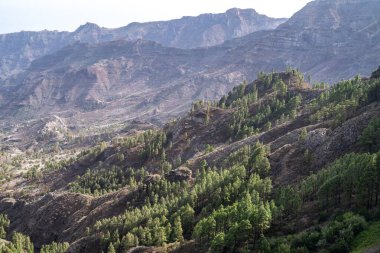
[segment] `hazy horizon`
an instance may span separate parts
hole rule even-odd
[[[258,13],[277,18],[288,18],[312,0],[269,0],[265,1],[259,0],[239,0],[232,2],[228,0],[222,0],[217,3],[205,2],[204,0],[182,1],[165,0],[154,2],[147,0],[134,1],[128,0],[124,1],[114,0],[105,1],[101,0],[85,0],[77,1],[71,0],[61,1],[37,0],[33,1],[27,0],[0,0],[0,16],[3,18],[0,26],[0,34],[10,33],[22,31],[37,31],[46,30],[73,31],[83,24],[88,22],[95,23],[101,27],[112,28],[121,27],[133,22],[140,22],[159,21],[177,19],[186,16],[196,16],[205,13],[223,13],[227,10],[233,8],[247,9],[248,8],[255,9]]]

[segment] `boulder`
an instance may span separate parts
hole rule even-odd
[[[169,181],[174,181],[172,182],[179,181],[189,181],[192,177],[192,172],[189,168],[182,166],[174,170],[168,172],[165,176]]]

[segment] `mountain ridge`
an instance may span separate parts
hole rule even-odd
[[[0,35],[0,78],[4,79],[6,77],[26,69],[33,60],[45,55],[53,53],[62,48],[78,41],[86,43],[96,43],[124,39],[128,40],[145,39],[155,41],[167,46],[183,48],[190,48],[220,44],[226,40],[258,30],[275,28],[287,19],[276,19],[267,17],[258,13],[252,9],[241,10],[239,9],[231,9],[225,13],[200,15],[196,17],[187,17],[173,20],[142,23],[132,23],[126,26],[118,28],[101,28],[97,24],[87,23],[82,25],[72,32],[49,31],[45,30],[39,32],[25,31],[17,33],[4,34]],[[198,38],[194,39],[195,33]]]

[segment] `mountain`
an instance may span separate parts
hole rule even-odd
[[[47,55],[34,61],[27,70],[2,81],[0,89],[0,115],[5,119],[31,119],[53,114],[72,120],[76,124],[98,124],[123,121],[136,118],[159,122],[175,117],[190,107],[191,102],[197,99],[215,99],[226,93],[237,83],[255,78],[260,71],[271,71],[275,69],[284,69],[288,66],[295,66],[312,77],[312,82],[333,82],[352,77],[357,74],[368,76],[370,71],[378,65],[380,34],[380,7],[376,0],[352,1],[341,0],[329,1],[318,0],[310,3],[291,18],[274,30],[259,31],[240,38],[230,40],[220,45],[212,47],[192,49],[181,49],[163,46],[157,43],[142,40],[132,41],[123,40],[90,44],[77,43],[66,47],[53,54]],[[96,26],[88,24],[78,30],[85,30],[101,31]],[[97,37],[96,33],[83,32]]]
[[[156,118],[160,121],[177,116],[181,112],[190,107],[191,101],[207,94],[209,98],[220,96],[236,83],[234,75],[226,76],[208,76],[204,71],[214,58],[205,57],[204,50],[186,50],[166,47],[154,42],[138,40],[131,42],[123,40],[96,44],[77,44],[66,47],[54,54],[43,57],[33,62],[27,71],[5,80],[0,86],[1,102],[0,116],[6,118],[11,115],[16,119],[31,119],[51,113],[76,120],[78,124],[83,120],[83,124],[92,123],[98,124],[136,118]],[[221,88],[224,83],[226,88]]]
[[[287,65],[299,67],[303,71],[311,75],[315,81],[333,82],[351,77],[357,73],[369,76],[368,69],[372,69],[379,65],[375,55],[379,52],[380,34],[379,24],[380,20],[379,10],[380,6],[376,0],[336,0],[332,1],[318,0],[309,3],[300,11],[295,14],[286,22],[273,31],[265,32],[258,35],[249,35],[241,40],[238,47],[229,53],[235,56],[239,55],[241,60],[248,63],[253,62],[268,71],[272,68],[276,69],[282,66]]]
[[[276,28],[280,24],[287,20],[285,19],[276,19],[261,15],[252,9],[230,9],[226,13],[218,14],[205,14],[195,17],[184,17],[180,19],[166,21],[143,23],[132,23],[124,27],[113,29],[101,28],[97,25],[92,23],[86,23],[73,32],[42,31],[40,32],[23,32],[0,35],[0,79],[20,71],[26,69],[33,60],[45,55],[53,53],[62,48],[73,43],[78,42],[88,43],[92,44],[102,42],[117,40],[134,40],[141,39],[154,41],[166,46],[181,48],[192,48],[210,46],[220,44],[227,40],[243,36],[256,31]]]

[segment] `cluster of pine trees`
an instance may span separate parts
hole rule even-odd
[[[380,204],[380,154],[379,150],[380,138],[378,134],[380,127],[380,118],[374,118],[364,130],[358,141],[364,150],[371,152],[369,153],[350,153],[336,160],[325,168],[306,178],[296,185],[279,188],[277,192],[276,203],[280,204],[289,213],[292,211],[296,211],[305,203],[313,201],[318,201],[320,208],[324,210],[337,207],[357,210],[377,208]]]
[[[324,252],[332,253],[341,252],[350,252],[353,239],[362,231],[367,228],[367,221],[361,216],[349,212],[339,215],[337,215],[334,220],[324,227],[318,226],[304,232],[289,235],[285,237],[275,238],[271,238],[261,237],[259,241],[257,242],[259,251],[263,253],[288,253],[297,252],[295,253]]]
[[[101,234],[101,248],[105,251],[114,251],[119,252],[138,245],[149,245],[160,246],[167,243],[179,242],[193,238],[206,247],[210,247],[218,241],[218,246],[232,249],[237,248],[244,244],[248,247],[252,247],[252,242],[258,238],[269,226],[272,220],[278,216],[278,210],[274,202],[270,200],[272,186],[269,177],[261,178],[259,174],[268,175],[268,170],[257,170],[240,165],[236,165],[226,169],[209,168],[205,166],[197,172],[194,182],[183,181],[179,182],[171,182],[164,178],[142,185],[135,190],[133,204],[122,215],[98,221],[93,227],[88,229],[88,234]],[[248,222],[255,233],[248,237],[235,238],[235,245],[226,242],[224,246],[220,245],[220,237],[223,232],[228,239],[240,224]],[[267,150],[263,145],[258,143],[253,149],[251,164],[265,164],[270,167],[269,162],[258,162],[266,159]],[[220,215],[226,215],[231,218],[225,220],[225,224],[219,224]],[[250,218],[241,215],[243,209],[252,213]]]
[[[104,168],[93,170],[88,169],[85,174],[77,178],[74,182],[70,183],[68,187],[70,191],[75,192],[97,196],[109,193],[115,191],[124,187],[127,187],[132,190],[141,185],[142,181],[148,174],[144,168],[137,170],[130,168],[122,168],[114,165],[110,168]]]
[[[380,205],[380,153],[371,154],[367,153],[359,154],[355,153],[351,153],[337,160],[326,168],[308,177],[298,184],[294,186],[289,186],[278,189],[275,202],[284,207],[288,214],[298,210],[304,204],[313,201],[318,201],[321,210],[340,208],[354,209],[359,210],[363,208],[369,210]]]
[[[312,122],[319,122],[328,120],[332,120],[334,125],[338,125],[346,120],[359,108],[380,99],[380,79],[362,79],[358,76],[353,79],[340,82],[324,92],[310,104],[310,108],[313,113],[310,118]]]
[[[240,139],[264,131],[269,130],[274,125],[282,124],[289,119],[294,119],[297,114],[297,110],[301,104],[302,98],[300,92],[296,90],[288,93],[288,88],[283,79],[288,79],[289,81],[296,82],[296,86],[303,83],[303,76],[299,71],[290,69],[285,73],[271,73],[267,74],[261,73],[258,74],[258,80],[254,83],[250,84],[244,83],[236,87],[226,96],[222,97],[218,104],[222,108],[229,108],[234,110],[232,122],[230,126],[231,138]],[[265,100],[261,98],[264,94],[268,94]],[[289,80],[293,78],[294,80]]]
[[[8,228],[10,224],[10,221],[7,216],[8,215],[0,214],[0,239],[5,239],[7,234],[6,231]]]

